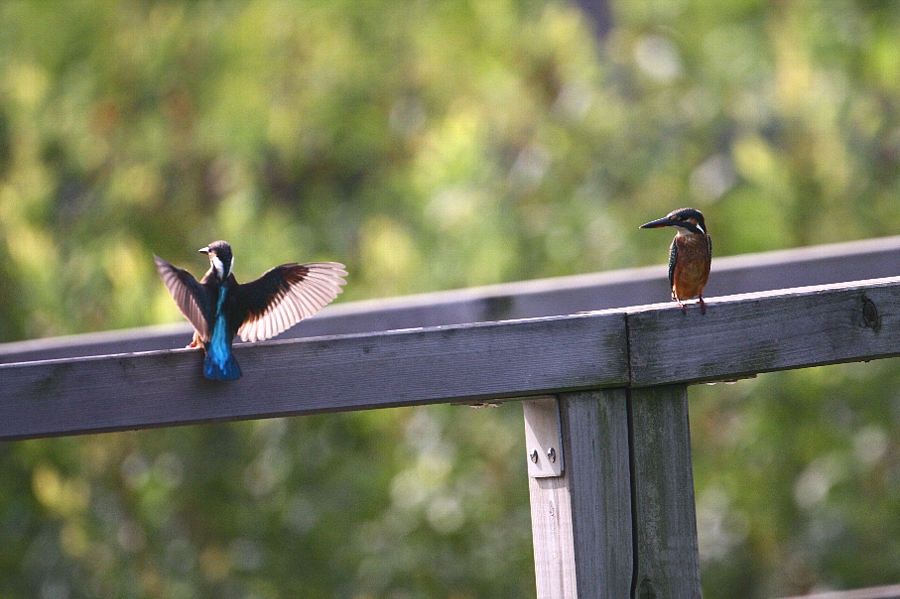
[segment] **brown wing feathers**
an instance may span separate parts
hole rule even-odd
[[[294,325],[301,320],[315,314],[334,299],[342,292],[341,285],[346,283],[342,277],[347,275],[343,265],[331,262],[304,264],[289,264],[273,268],[256,280],[238,287],[239,303],[247,307],[247,315],[237,332],[242,340],[251,342],[271,338]]]
[[[210,312],[210,307],[206,305],[206,294],[200,283],[189,273],[185,270],[174,266],[159,257],[154,255],[158,273],[175,301],[180,310],[191,323],[201,338],[205,341],[209,339],[208,321],[204,314]]]

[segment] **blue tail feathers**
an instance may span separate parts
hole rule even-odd
[[[221,359],[217,356],[212,351],[208,351],[204,363],[204,376],[209,380],[229,381],[236,380],[242,376],[241,370],[233,355],[230,351]]]
[[[210,341],[205,343],[206,355],[204,366],[204,374],[206,378],[211,380],[228,381],[236,380],[242,376],[241,370],[232,353],[231,343],[234,333],[228,336],[226,319],[221,313],[222,304],[225,298],[225,288],[220,288],[217,310],[217,315]]]
[[[226,319],[222,312],[222,308],[226,295],[226,287],[222,286],[219,291],[215,323],[209,341],[204,343],[206,354],[204,365],[204,376],[209,380],[229,381],[236,380],[242,376],[241,370],[232,353],[231,345],[234,331],[228,332],[228,327]]]

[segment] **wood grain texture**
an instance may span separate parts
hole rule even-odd
[[[629,399],[631,415],[635,550],[636,562],[633,598],[699,599],[701,595],[698,544],[696,524],[686,385],[631,389]]]
[[[578,570],[576,566],[574,544],[574,521],[571,494],[568,484],[568,473],[561,477],[545,478],[529,478],[529,482],[536,583],[538,599],[576,599],[578,595],[576,582],[578,578]]]
[[[870,587],[861,589],[834,591],[810,594],[783,599],[900,599],[900,585],[887,585],[889,586]]]
[[[235,353],[245,377],[229,384],[209,381],[202,376],[202,351],[182,350],[0,365],[0,440],[210,422],[433,403],[508,398],[551,393],[566,389],[602,387],[627,384],[627,372],[624,316],[619,312],[356,335],[270,342],[235,346]]]
[[[632,564],[631,497],[626,394],[624,388],[563,394],[560,398],[561,428],[566,462],[563,476],[554,478],[529,478],[538,599],[588,598],[613,599],[628,596],[633,571]]]
[[[738,378],[758,373],[850,361],[868,360],[900,355],[900,277],[886,279],[708,299],[706,316],[695,304],[689,304],[685,315],[676,306],[656,305],[628,309],[631,384],[636,387],[661,384],[687,383]]]
[[[404,297],[343,303],[328,306],[320,313],[282,334],[280,339],[372,332],[421,326],[433,326],[557,315],[667,301],[670,294],[663,243],[658,266],[577,275],[415,295]],[[726,295],[894,276],[900,263],[900,237],[884,238],[719,258],[713,258],[712,274],[704,293],[706,298]],[[191,329],[186,322],[181,324],[0,344],[0,363],[181,348],[191,340]]]
[[[563,391],[631,385],[635,387],[733,378],[775,370],[900,355],[900,278],[710,299],[706,316],[692,305],[685,316],[673,303],[567,316],[240,345],[234,351],[247,376],[233,384],[212,383],[200,377],[201,352],[183,350],[0,365],[0,438],[14,438],[405,405],[518,397]]]

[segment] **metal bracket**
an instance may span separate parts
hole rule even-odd
[[[522,402],[524,413],[528,471],[530,476],[535,478],[558,477],[563,474],[564,466],[560,420],[559,404],[556,396],[526,400]]]

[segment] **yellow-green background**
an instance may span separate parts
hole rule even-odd
[[[900,5],[886,0],[611,0],[609,30],[601,38],[575,4],[557,0],[407,0],[41,1],[0,2],[0,342],[176,321],[181,317],[155,272],[152,252],[200,274],[206,267],[196,249],[220,237],[233,244],[239,281],[286,261],[339,260],[351,273],[342,301],[664,263],[668,237],[636,230],[639,224],[687,204],[703,210],[719,256],[900,233]],[[534,584],[520,407],[495,410],[433,407],[0,444],[0,597],[323,598],[386,599],[532,597]],[[690,389],[704,597],[773,597],[812,590],[900,582],[900,374],[896,360],[763,376],[751,381]]]

